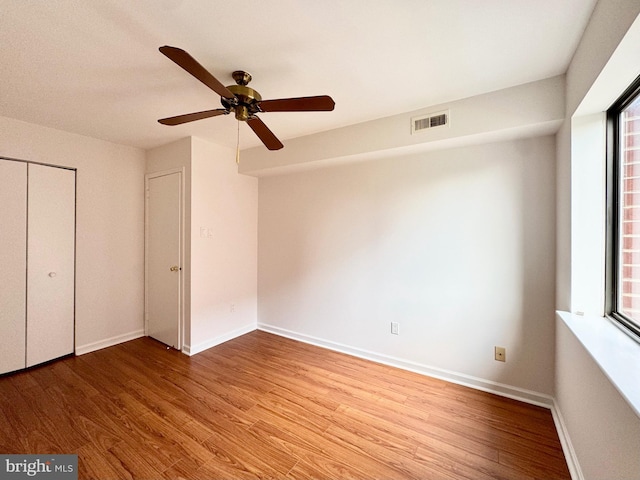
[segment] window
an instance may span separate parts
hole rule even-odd
[[[608,122],[607,187],[608,206],[607,259],[607,309],[609,314],[640,341],[640,77],[635,81],[612,106],[607,112]]]

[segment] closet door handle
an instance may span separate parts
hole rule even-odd
[[[52,278],[56,277],[57,273],[56,275],[56,272],[50,272],[49,271],[48,276]]]
[[[172,266],[171,268],[170,266],[170,271],[175,272],[179,271],[181,269],[177,266]]]

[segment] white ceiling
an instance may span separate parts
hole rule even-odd
[[[564,73],[597,0],[110,0],[0,0],[0,115],[146,149],[186,136],[196,135],[235,149],[237,124],[232,116],[212,118],[174,127],[157,124],[159,118],[220,107],[219,97],[161,54],[157,47],[171,45],[185,49],[225,85],[233,84],[230,72],[240,68],[253,74],[252,86],[264,99],[329,94],[337,103],[334,112],[300,113],[262,113],[261,118],[284,143],[290,138],[426,107]],[[239,125],[242,149],[260,144],[246,125]]]

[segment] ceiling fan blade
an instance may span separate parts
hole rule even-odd
[[[284,147],[280,141],[262,121],[262,120],[254,116],[248,119],[247,122],[251,128],[269,150],[278,150]]]
[[[221,83],[189,54],[182,49],[170,46],[162,46],[158,50],[175,63],[222,97],[230,99],[235,98],[234,94]]]
[[[228,111],[224,109],[217,109],[213,110],[210,110],[192,113],[171,117],[165,118],[158,120],[159,123],[172,126],[216,116],[228,113]]]
[[[259,106],[260,110],[264,112],[282,112],[305,111],[331,111],[334,109],[335,103],[331,97],[326,95],[321,96],[303,97],[269,100],[260,101]]]

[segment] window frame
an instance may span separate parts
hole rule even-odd
[[[614,103],[609,108],[606,113],[607,128],[606,149],[606,248],[605,275],[605,314],[613,320],[615,324],[634,339],[640,343],[640,321],[636,322],[618,310],[620,268],[620,236],[622,219],[620,214],[621,196],[620,180],[623,168],[620,157],[623,152],[621,138],[622,133],[621,128],[620,116],[625,109],[640,97],[640,76],[638,76]]]

